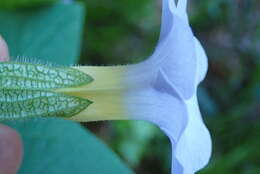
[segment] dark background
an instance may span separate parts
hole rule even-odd
[[[202,43],[208,55],[209,61],[209,70],[206,79],[201,85],[199,91],[199,97],[200,105],[204,119],[211,133],[213,141],[213,155],[208,167],[199,173],[204,174],[260,174],[260,59],[260,1],[256,0],[191,0],[189,6],[190,22],[195,34]],[[80,64],[103,65],[112,65],[136,63],[143,60],[151,54],[159,36],[160,20],[161,9],[159,0],[82,0],[87,9],[81,58]],[[113,148],[127,163],[131,167],[141,174],[165,174],[170,172],[170,161],[171,155],[169,142],[166,136],[157,128],[147,123],[137,122],[118,121],[118,122],[87,123],[86,126]]]

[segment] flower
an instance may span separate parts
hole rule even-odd
[[[172,144],[172,173],[177,174],[192,174],[199,170],[207,164],[211,154],[211,139],[209,133],[202,120],[198,105],[196,93],[198,84],[204,79],[207,71],[207,57],[200,43],[193,34],[188,21],[188,17],[186,12],[187,0],[180,0],[176,6],[174,0],[164,0],[163,3],[161,33],[159,41],[153,54],[144,62],[134,65],[107,67],[90,67],[82,66],[76,68],[90,75],[95,79],[93,83],[76,90],[70,90],[69,93],[80,97],[85,97],[94,102],[91,106],[71,119],[79,121],[110,120],[123,119],[144,120],[149,121],[159,126],[168,136]]]

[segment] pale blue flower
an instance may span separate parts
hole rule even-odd
[[[199,84],[205,77],[207,70],[207,57],[201,45],[194,35],[189,25],[188,16],[186,12],[187,0],[179,0],[177,6],[173,0],[163,0],[162,20],[160,38],[153,54],[145,61],[135,65],[107,67],[78,67],[80,70],[89,74],[95,79],[92,85],[86,86],[86,90],[91,91],[91,90],[108,91],[102,93],[102,97],[97,97],[97,92],[91,99],[88,94],[85,98],[90,98],[94,103],[85,111],[74,117],[72,119],[80,121],[125,119],[144,120],[151,122],[159,126],[168,136],[172,144],[172,174],[192,174],[204,167],[207,164],[211,154],[211,141],[209,133],[202,120],[197,101],[197,88]]]

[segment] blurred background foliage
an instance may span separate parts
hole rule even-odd
[[[205,174],[260,174],[260,139],[260,68],[260,0],[191,0],[189,8],[191,24],[195,34],[201,41],[207,52],[209,59],[209,69],[208,76],[199,89],[199,100],[204,119],[211,132],[213,140],[213,156],[208,167],[198,173]],[[103,65],[112,65],[136,63],[148,57],[152,52],[159,35],[160,23],[160,0],[99,0],[95,1],[89,0],[81,0],[86,6],[87,12],[80,64]],[[163,135],[159,129],[148,123],[138,122],[117,121],[117,122],[86,123],[86,126],[111,146],[137,173],[148,174],[165,174],[170,172],[170,147],[168,139]]]

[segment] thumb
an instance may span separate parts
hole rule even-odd
[[[23,151],[22,146],[21,140],[19,134],[14,130],[4,125],[0,124],[0,174],[15,174],[17,171],[20,165]],[[0,62],[3,61],[8,61],[9,59],[8,48],[6,43],[0,35]]]
[[[3,61],[8,61],[9,59],[9,54],[8,47],[6,43],[2,37],[1,36],[0,34],[0,62]]]
[[[22,146],[20,137],[16,131],[4,125],[1,125],[0,123],[0,174],[16,174],[16,173],[19,168],[22,158]]]

